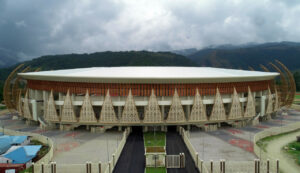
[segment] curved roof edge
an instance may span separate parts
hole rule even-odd
[[[239,70],[218,68],[202,67],[99,67],[93,68],[86,68],[63,70],[47,71],[24,73],[17,74],[25,79],[36,80],[52,81],[75,82],[100,83],[220,83],[235,82],[254,81],[271,80],[280,74],[279,73],[273,72],[265,72],[255,71]]]

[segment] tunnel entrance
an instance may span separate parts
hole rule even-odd
[[[143,127],[141,126],[132,126],[131,129],[132,127],[132,132],[135,133],[142,133],[143,131]]]
[[[168,132],[176,132],[177,130],[177,126],[168,126],[167,129],[168,127]]]

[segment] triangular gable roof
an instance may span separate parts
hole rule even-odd
[[[232,97],[232,101],[230,111],[228,118],[230,120],[242,118],[243,114],[242,116],[243,113],[239,98],[238,94],[235,87],[234,86],[234,91]]]
[[[117,123],[118,121],[118,120],[115,113],[112,102],[110,95],[109,90],[107,90],[107,93],[104,100],[101,111],[100,116],[99,122],[108,123]]]
[[[205,106],[203,103],[203,101],[200,94],[199,93],[198,88],[196,91],[196,94],[194,98],[194,102],[189,120],[191,122],[198,122],[207,121],[206,107]]]
[[[42,146],[40,145],[27,145],[29,146],[24,146],[17,148],[17,149],[10,152],[4,155],[3,156],[8,159],[12,160],[12,163],[17,164],[24,164],[28,162],[34,158]]]
[[[183,108],[181,104],[181,101],[177,92],[177,90],[176,88],[172,99],[172,104],[171,104],[167,119],[166,118],[166,122],[172,122],[170,123],[174,122],[173,123],[183,122],[185,121],[185,117]]]
[[[250,87],[248,85],[248,96],[246,108],[244,115],[245,118],[250,118],[255,116],[256,115],[255,108],[255,104],[252,94]]]
[[[158,103],[158,102],[156,98],[156,94],[155,96],[154,91],[152,88],[151,95],[149,98],[149,101],[145,111],[145,114],[143,122],[146,123],[160,123],[164,120],[163,119]]]
[[[53,91],[51,90],[47,105],[45,120],[51,122],[59,122],[59,118],[57,114],[56,108],[53,95]]]
[[[68,89],[67,94],[65,98],[63,107],[61,115],[61,122],[77,122],[77,120],[74,110],[72,102],[69,91]]]
[[[226,115],[224,106],[223,101],[223,100],[220,93],[218,87],[217,89],[216,95],[215,97],[214,104],[212,110],[212,112],[210,116],[209,121],[222,121],[226,120]]]
[[[122,116],[120,120],[121,123],[139,123],[140,121],[136,106],[135,107],[135,102],[133,97],[132,94],[131,90],[130,88],[125,104],[123,111]]]
[[[86,94],[82,105],[80,113],[79,122],[88,123],[96,123],[97,121],[96,117],[92,104],[92,102],[91,102],[88,90],[86,90]]]

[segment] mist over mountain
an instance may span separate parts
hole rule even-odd
[[[20,61],[20,60],[17,54],[6,49],[0,47],[0,68],[7,67],[8,67],[15,64]]]
[[[286,65],[289,69],[294,70],[300,69],[300,43],[292,42],[274,42],[270,43],[259,44],[239,45],[224,45],[202,49],[194,53],[186,56],[195,62],[199,66],[209,66],[227,68],[237,68],[248,69],[249,66],[252,67],[256,70],[261,70],[258,64],[262,64],[268,67],[269,62],[273,62],[277,59]]]

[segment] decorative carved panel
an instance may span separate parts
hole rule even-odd
[[[170,123],[174,123],[183,122],[185,121],[185,117],[183,108],[181,104],[181,101],[177,92],[177,89],[175,89],[175,90],[170,108],[166,122]]]
[[[61,118],[61,122],[77,122],[77,120],[74,110],[72,102],[69,91],[68,91],[64,101],[64,104],[62,110]]]
[[[151,96],[150,96],[148,104],[145,111],[145,114],[143,122],[146,123],[160,123],[164,120],[163,119],[158,103],[158,102],[154,93],[154,90],[151,91]]]
[[[191,115],[189,118],[189,121],[192,122],[198,122],[207,121],[206,109],[205,105],[204,105],[200,94],[199,93],[198,88],[196,91],[196,94],[194,98],[194,103],[192,108]]]
[[[241,104],[239,99],[239,95],[238,95],[236,90],[234,87],[234,92],[232,96],[232,100],[230,112],[228,118],[230,120],[238,119],[242,118],[243,111],[242,110]]]
[[[48,101],[47,106],[45,120],[51,122],[59,122],[59,117],[58,117],[56,109],[53,95],[53,91],[51,91]]]
[[[125,104],[122,115],[121,119],[121,123],[139,123],[140,121],[138,114],[137,109],[135,105],[134,99],[131,92],[131,90],[130,88]]]
[[[212,112],[210,116],[209,121],[222,121],[226,120],[226,115],[224,106],[223,102],[219,89],[217,88],[216,96],[215,97],[214,104],[212,110]]]
[[[109,90],[107,90],[107,93],[104,100],[102,107],[99,121],[105,123],[117,123],[118,121],[117,116],[116,118],[116,114],[113,107],[112,101],[110,95]]]
[[[255,116],[256,115],[255,108],[255,104],[252,93],[250,89],[250,87],[248,87],[248,95],[246,109],[244,115],[245,118],[251,118]]]
[[[92,102],[91,102],[88,90],[87,89],[86,93],[82,106],[80,113],[79,122],[84,123],[96,123],[97,121],[94,110],[93,109]]]

